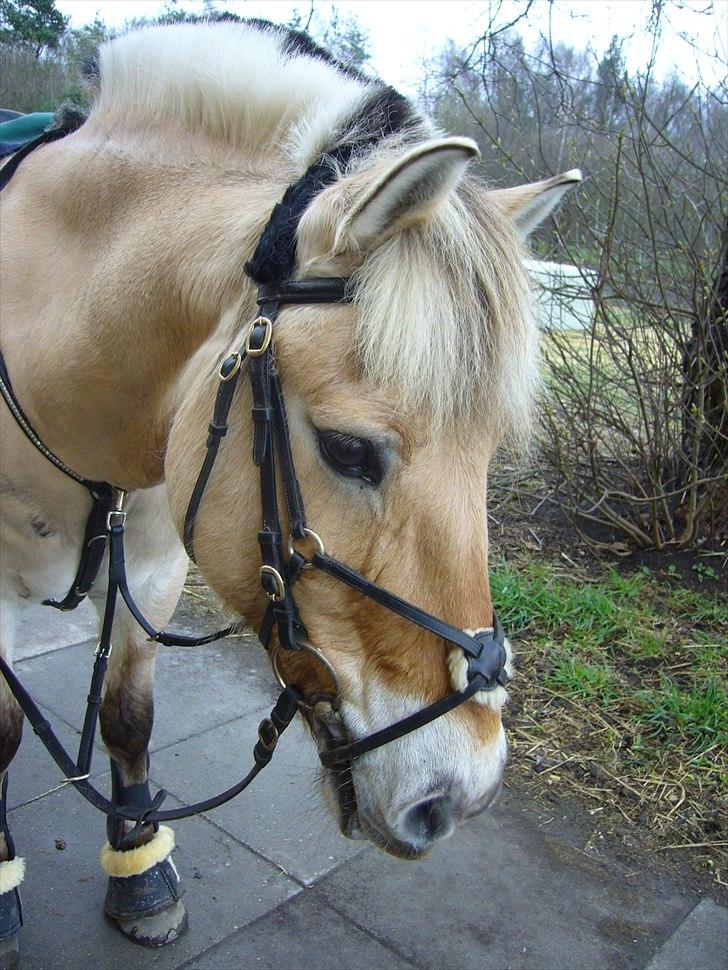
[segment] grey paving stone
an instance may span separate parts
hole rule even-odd
[[[15,640],[14,657],[18,660],[86,641],[97,636],[98,620],[96,612],[87,599],[74,612],[61,612],[40,603],[28,604],[27,608],[19,622]]]
[[[402,970],[413,966],[391,949],[343,918],[306,891],[259,920],[220,943],[189,965],[189,970],[228,970],[239,967],[284,970],[298,970],[305,967],[317,970]]]
[[[367,848],[367,844],[344,839],[321,799],[317,785],[318,761],[314,746],[297,717],[283,736],[271,762],[248,789],[236,799],[211,813],[210,817],[220,826],[307,885],[342,862]],[[180,744],[156,753],[152,761],[151,775],[173,793],[188,803],[228,786],[244,774],[252,763],[252,747],[257,735],[259,716],[252,715],[218,727]]]
[[[9,774],[8,803],[11,809],[36,797],[62,782],[63,778],[60,770],[26,720],[24,725],[22,742],[17,754],[12,763]],[[80,738],[80,732],[67,726],[63,721],[52,713],[44,710],[45,715],[51,723],[54,731],[71,755],[75,758]],[[106,755],[97,743],[92,768],[94,773],[102,774],[108,770],[108,763]]]
[[[155,720],[151,750],[166,746],[245,712],[269,707],[276,695],[276,685],[262,648],[254,641],[238,637],[196,648],[159,647],[155,685]],[[90,677],[95,640],[42,656],[29,659],[17,664],[17,672],[36,700],[57,713],[77,729],[81,727]]]
[[[162,950],[149,951],[125,940],[103,915],[102,906],[107,880],[98,863],[98,851],[104,839],[103,818],[74,792],[62,791],[11,813],[12,827],[28,866],[23,891],[26,925],[22,932],[23,966],[29,970],[48,968],[55,970],[111,970],[133,968],[172,968],[190,959],[268,911],[299,890],[299,886],[203,819],[181,821],[174,824],[179,846],[173,856],[187,890],[185,900],[191,918],[188,932],[178,942]],[[59,851],[55,839],[63,839],[64,850]],[[175,805],[170,798],[165,805]]]
[[[312,891],[423,967],[486,970],[490,968],[535,968],[547,970],[643,966],[654,946],[685,914],[691,903],[664,884],[629,886],[622,872],[594,863],[567,843],[550,838],[524,820],[513,806],[503,806],[470,822],[423,861],[412,865],[368,854],[357,857],[317,884]]]
[[[647,965],[646,970],[709,970],[724,970],[728,964],[728,910],[709,899],[704,899],[698,904]]]

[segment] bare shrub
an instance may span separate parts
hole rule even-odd
[[[728,91],[724,82],[686,84],[675,75],[659,83],[654,79],[654,61],[660,42],[664,3],[656,3],[649,26],[653,56],[643,71],[629,76],[617,37],[601,58],[544,40],[530,53],[512,32],[484,34],[464,53],[447,50],[428,78],[428,95],[437,114],[450,129],[464,130],[479,141],[488,175],[504,182],[538,178],[581,164],[587,177],[584,187],[534,245],[539,255],[584,268],[580,288],[594,307],[581,332],[548,331],[543,344],[547,394],[542,407],[542,455],[551,499],[562,506],[577,525],[595,537],[603,526],[642,547],[686,546],[721,532],[728,522],[728,348],[726,238],[728,211],[727,133]],[[558,277],[550,283],[549,299],[568,303],[573,298]]]

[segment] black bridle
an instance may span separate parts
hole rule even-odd
[[[209,431],[206,454],[185,516],[184,537],[187,552],[194,560],[193,537],[195,519],[223,437],[227,433],[229,412],[243,367],[247,361],[253,401],[252,418],[254,427],[253,460],[259,470],[262,523],[258,535],[262,564],[260,572],[261,586],[271,601],[261,630],[261,641],[267,646],[271,625],[276,624],[279,648],[289,651],[306,651],[322,664],[336,687],[331,703],[335,710],[340,700],[336,675],[329,661],[309,643],[294,594],[295,583],[306,568],[320,570],[406,620],[463,650],[467,659],[467,687],[421,709],[414,714],[364,738],[336,745],[319,756],[326,767],[345,766],[351,759],[401,737],[454,709],[479,691],[488,691],[506,683],[504,633],[494,614],[492,627],[473,636],[434,616],[372,582],[327,553],[319,536],[308,526],[303,499],[295,471],[282,389],[273,354],[273,329],[282,306],[293,304],[339,303],[352,299],[349,279],[322,278],[287,283],[283,286],[261,285],[258,292],[259,317],[250,324],[242,347],[224,359],[219,370],[219,385]],[[275,471],[279,471],[290,534],[284,547]],[[296,549],[295,542],[312,539],[317,549],[309,559]]]
[[[105,672],[111,650],[111,630],[119,594],[151,640],[167,645],[197,646],[233,633],[234,626],[204,637],[187,637],[154,629],[135,604],[127,584],[124,553],[125,491],[105,483],[91,482],[74,473],[42,443],[17,400],[0,354],[0,391],[14,417],[28,438],[58,469],[87,488],[93,499],[76,580],[65,599],[43,601],[60,609],[73,609],[89,591],[100,567],[107,539],[109,550],[109,579],[101,635],[95,658],[79,753],[75,760],[68,754],[39,708],[1,656],[0,670],[26,716],[68,781],[108,817],[137,823],[125,839],[129,842],[143,825],[178,819],[215,808],[241,792],[270,760],[278,738],[300,707],[311,711],[314,698],[305,699],[298,687],[284,683],[277,659],[279,650],[310,654],[324,669],[334,689],[323,696],[332,717],[337,718],[341,699],[336,671],[328,659],[309,642],[293,589],[304,570],[316,568],[413,624],[463,650],[467,660],[467,686],[378,731],[356,740],[330,735],[330,747],[319,754],[322,765],[348,774],[352,760],[418,729],[468,701],[476,692],[492,690],[507,682],[504,631],[494,614],[491,627],[472,636],[384,589],[326,553],[322,540],[307,524],[304,504],[295,469],[282,389],[274,358],[273,339],[275,324],[282,307],[293,304],[332,304],[352,300],[351,286],[347,279],[273,280],[264,244],[282,236],[275,232],[277,215],[284,214],[286,234],[296,233],[285,200],[299,198],[299,205],[310,203],[310,192],[299,189],[306,176],[288,190],[273,214],[247,270],[259,284],[257,300],[260,314],[247,328],[242,347],[224,359],[218,370],[218,388],[207,440],[207,451],[189,502],[183,530],[184,545],[193,560],[194,523],[226,429],[237,384],[246,365],[252,390],[253,462],[259,470],[262,522],[258,537],[261,554],[260,582],[269,600],[259,637],[267,648],[275,626],[278,643],[271,648],[272,665],[283,690],[270,716],[260,723],[252,770],[237,784],[212,798],[177,809],[159,809],[167,793],[159,791],[149,806],[119,805],[108,800],[89,783],[92,749]],[[289,538],[284,544],[276,477],[280,474]],[[316,185],[325,184],[329,166],[316,162]],[[309,558],[295,547],[308,538],[317,549]],[[0,175],[0,189],[11,179]],[[54,139],[46,136],[37,145]]]

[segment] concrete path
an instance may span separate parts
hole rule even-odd
[[[420,863],[402,863],[365,844],[344,841],[327,815],[316,792],[316,756],[300,725],[293,724],[270,765],[249,791],[211,815],[177,823],[175,860],[185,885],[191,927],[183,939],[162,951],[146,951],[125,941],[101,915],[106,881],[96,859],[104,834],[103,820],[73,789],[50,790],[61,780],[48,755],[28,729],[10,777],[11,824],[16,843],[28,866],[23,892],[26,920],[22,944],[25,970],[107,968],[303,968],[478,968],[676,968],[722,970],[726,963],[725,911],[711,903],[689,922],[700,900],[681,887],[654,878],[636,861],[629,871],[611,859],[588,856],[567,821],[541,828],[532,812],[507,792],[493,810],[472,821]],[[236,639],[195,649],[163,648],[160,653],[151,773],[155,785],[170,792],[166,806],[190,802],[226,787],[248,770],[257,723],[274,699],[273,681],[261,650],[251,641]],[[20,660],[16,669],[70,746],[77,743],[95,640],[91,640]],[[106,758],[98,749],[96,784],[107,790]],[[701,947],[690,950],[691,926],[700,925]]]

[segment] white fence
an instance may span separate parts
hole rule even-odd
[[[591,291],[596,282],[597,275],[595,271],[571,265],[537,260],[526,260],[525,264],[536,284],[536,304],[539,323],[544,330],[582,330],[591,328],[594,318],[595,308],[591,295]]]

